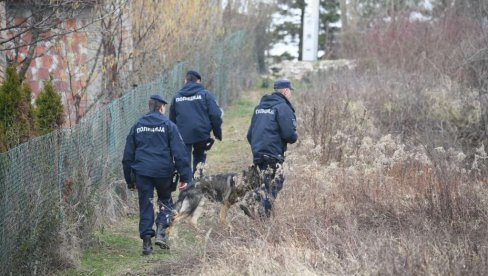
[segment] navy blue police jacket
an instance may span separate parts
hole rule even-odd
[[[180,180],[187,183],[191,181],[192,177],[190,162],[185,145],[175,124],[170,121],[167,117],[159,112],[149,112],[138,120],[131,129],[126,139],[126,143],[122,162],[124,171],[124,176],[127,183],[131,183],[131,171],[133,170],[136,174],[151,177],[172,177],[175,167],[180,175]]]
[[[222,131],[221,127],[222,123],[222,112],[217,103],[213,95],[203,87],[202,83],[188,82],[177,92],[171,103],[169,118],[177,125],[185,144],[193,144],[198,142],[207,141],[210,137],[210,132],[213,131],[214,136],[221,141],[222,137]]]
[[[264,161],[263,155],[275,158],[279,161],[284,161],[284,154],[287,148],[287,144],[291,144],[296,142],[298,137],[296,130],[296,118],[294,108],[285,96],[280,93],[275,92],[270,95],[266,95],[262,97],[260,103],[256,106],[247,135],[247,139],[251,146],[253,157],[253,162],[257,163]]]

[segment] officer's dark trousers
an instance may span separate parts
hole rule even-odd
[[[193,152],[193,174],[194,174],[196,170],[197,164],[201,163],[205,163],[206,159],[206,154],[205,149],[206,145],[206,141],[201,141],[203,142],[199,142],[192,144],[186,144],[187,150],[190,159],[191,161],[192,155],[192,150]]]
[[[278,175],[276,175],[278,168],[281,164],[272,160],[264,161],[255,163],[263,173],[264,170],[263,181],[265,185],[264,189],[266,194],[265,198],[261,198],[262,203],[265,211],[265,215],[269,217],[271,215],[272,205],[273,202],[276,198],[279,192],[283,188],[284,178],[282,172],[278,172]]]
[[[171,221],[173,206],[171,195],[171,178],[156,178],[144,176],[136,174],[136,182],[138,194],[140,215],[139,228],[140,237],[147,236],[145,235],[155,236],[155,232],[153,228],[154,220],[154,211],[153,206],[154,188],[157,192],[159,211],[156,220],[157,225],[162,224],[164,228],[168,227]]]

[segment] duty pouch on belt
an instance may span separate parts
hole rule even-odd
[[[263,153],[262,158],[263,162],[268,165],[270,166],[274,166],[279,163],[280,164],[282,164],[284,162],[284,158],[281,158],[281,156],[277,157],[279,158],[274,157],[264,154]]]
[[[172,182],[170,187],[172,192],[176,191],[177,186],[179,182],[180,175],[179,175],[177,171],[173,172],[172,178]]]

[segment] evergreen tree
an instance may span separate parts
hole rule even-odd
[[[338,33],[340,29],[336,26],[333,25],[341,19],[339,14],[340,4],[338,0],[320,0],[320,8],[319,37],[319,45],[318,49],[324,51],[326,57],[336,57],[336,53],[334,53],[336,42],[336,33]]]
[[[275,41],[283,41],[285,37],[289,36],[293,39],[298,41],[298,59],[302,61],[302,47],[303,43],[302,39],[305,13],[305,9],[307,4],[305,0],[298,0],[294,1],[286,0],[278,0],[278,12],[281,17],[289,18],[274,28],[273,37]],[[332,25],[340,20],[340,15],[339,13],[340,5],[338,0],[320,0],[319,37],[319,45],[318,49],[324,51],[328,55],[335,43],[335,34],[339,31],[338,27]],[[293,20],[294,12],[298,10],[300,17],[299,23],[295,20]]]
[[[288,0],[278,0],[278,11],[279,15],[283,18],[288,18],[293,20],[285,20],[280,24],[275,27],[273,32],[273,36],[276,41],[283,41],[285,37],[290,36],[294,40],[298,39],[298,59],[302,61],[302,46],[303,44],[302,39],[305,11],[306,4],[305,0],[298,0],[294,1]],[[300,14],[300,23],[296,24],[292,18],[293,14],[293,10],[298,10]]]
[[[44,82],[43,88],[36,100],[36,113],[38,129],[40,136],[51,132],[55,129],[60,127],[64,122],[64,113],[63,106],[61,102],[61,96],[55,92],[51,79]]]
[[[30,89],[23,89],[17,72],[15,67],[11,66],[7,68],[4,81],[0,87],[0,151],[5,151],[19,144],[27,141],[33,134],[33,123],[30,117],[32,114],[32,109],[30,97]]]
[[[36,128],[37,126],[36,121],[35,110],[31,102],[32,100],[32,91],[30,86],[28,82],[24,81],[22,84],[22,88],[23,100],[21,103],[20,109],[21,113],[20,114],[25,122],[26,129],[22,132],[25,137],[31,138],[37,136],[37,132]]]

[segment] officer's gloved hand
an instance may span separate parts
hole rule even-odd
[[[220,141],[222,141],[222,133],[215,134],[214,132],[214,134],[216,139]]]
[[[130,183],[127,183],[127,185],[128,189],[132,191],[136,190],[136,183],[134,182]]]
[[[137,188],[136,187],[135,175],[133,171],[131,171],[130,176],[130,182],[127,182],[128,189],[132,191],[133,191]]]

